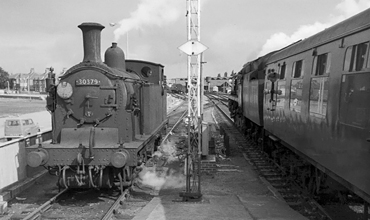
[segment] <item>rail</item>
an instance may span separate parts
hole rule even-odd
[[[123,191],[123,192],[117,199],[106,213],[102,218],[102,220],[108,220],[112,219],[113,215],[116,214],[118,207],[123,204],[124,200],[126,200],[129,195],[129,188]]]
[[[67,188],[61,191],[56,195],[43,204],[32,212],[25,217],[24,220],[30,220],[39,219],[40,215],[50,208],[53,202],[60,196],[67,191],[68,191],[68,188]]]
[[[165,142],[174,129],[179,125],[183,118],[187,115],[188,111],[186,110],[180,117],[173,126],[172,126],[163,139],[161,143],[161,145]]]

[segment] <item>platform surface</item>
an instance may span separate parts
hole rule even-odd
[[[271,185],[257,174],[252,165],[248,163],[242,154],[235,153],[228,158],[223,158],[217,157],[217,169],[216,173],[201,176],[201,186],[202,200],[199,202],[183,202],[180,193],[184,191],[184,187],[163,188],[158,191],[158,195],[139,212],[135,216],[134,220],[185,220],[189,219],[204,220],[208,219],[213,220],[224,220],[229,219],[242,220],[303,220],[308,219],[287,205],[285,201],[276,192]],[[169,170],[173,169],[175,173],[184,168],[179,164],[174,163],[168,165]],[[210,123],[214,123],[211,112],[207,111],[205,115],[204,119]]]
[[[231,195],[218,196],[212,195],[204,195],[202,202],[196,203],[191,203],[174,202],[176,195],[170,196],[162,196],[156,197],[139,213],[135,216],[134,220],[178,220],[195,219],[200,220],[204,219],[223,220],[229,219],[242,220],[303,220],[307,219],[296,212],[289,207],[283,202],[273,198],[265,196],[247,195],[239,195],[241,196]]]

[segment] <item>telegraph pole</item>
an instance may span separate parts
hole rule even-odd
[[[201,195],[200,175],[202,140],[201,142],[202,134],[203,109],[202,104],[203,87],[202,76],[202,53],[208,48],[200,43],[200,0],[187,0],[187,34],[188,38],[186,43],[179,47],[179,49],[188,55],[187,60],[188,78],[187,76],[188,106],[188,117],[187,115],[188,129],[187,152],[185,164],[186,168],[186,191],[179,194],[183,201],[196,201],[201,200],[202,194]],[[197,170],[195,170],[195,163],[197,163]]]

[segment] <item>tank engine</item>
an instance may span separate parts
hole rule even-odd
[[[308,38],[254,60],[245,65],[236,79],[236,88],[229,100],[230,111],[236,123],[245,133],[250,134],[284,171],[303,186],[310,192],[317,193],[334,183],[332,179],[370,203],[370,175],[369,171],[370,163],[369,139],[370,123],[370,57],[369,53],[370,37],[370,9],[363,12]]]
[[[171,92],[174,93],[181,94],[185,94],[186,92],[186,87],[184,85],[180,84],[173,84],[170,89],[171,89]]]
[[[53,76],[49,80],[47,106],[52,118],[52,141],[27,148],[27,162],[29,166],[34,167],[43,166],[59,175],[59,185],[63,187],[85,187],[108,188],[118,184],[122,187],[131,184],[131,179],[136,167],[147,160],[155,149],[167,124],[166,113],[166,92],[163,87],[164,69],[162,65],[144,61],[126,60],[123,51],[114,43],[105,51],[105,62],[103,63],[100,56],[100,44],[101,30],[105,27],[97,23],[83,23],[78,26],[82,31],[84,55],[83,61],[69,69],[65,74],[60,77],[59,83],[55,84]]]

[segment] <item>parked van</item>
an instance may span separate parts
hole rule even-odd
[[[5,129],[4,133],[4,137],[8,139],[9,140],[14,138],[18,138],[23,137],[28,135],[32,135],[38,133],[40,130],[38,124],[35,124],[32,119],[28,118],[12,118],[10,119],[6,119],[4,129]]]

